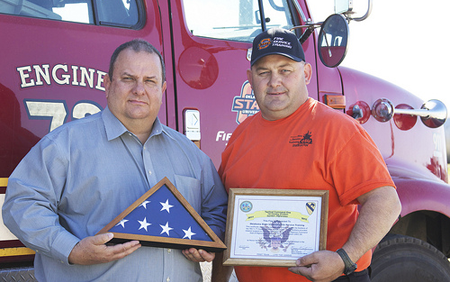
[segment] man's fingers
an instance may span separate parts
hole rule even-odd
[[[191,249],[193,248],[190,249],[182,250],[183,255],[188,259],[192,261],[196,260],[195,259],[194,254],[193,255],[195,249]]]
[[[122,244],[114,245],[110,246],[104,245],[108,242],[113,238],[113,233],[106,233],[84,238],[80,241],[73,249],[69,256],[69,262],[75,264],[88,265],[108,262],[120,259],[130,254],[136,250],[141,246],[139,241],[133,241]]]
[[[130,254],[136,250],[141,247],[139,241],[131,241],[123,244],[120,244],[111,246],[107,246],[107,252],[111,253],[112,257],[114,258],[113,260],[119,259],[124,257]]]
[[[305,266],[307,267],[313,264],[318,262],[317,258],[314,255],[314,253],[302,257],[298,259],[297,258],[296,265],[299,266]]]
[[[312,269],[309,267],[305,267],[301,266],[303,267],[292,267],[288,268],[288,270],[296,274],[302,275],[309,278],[312,273]]]
[[[213,261],[215,257],[215,253],[210,253],[206,251],[202,250],[199,250],[199,252],[201,256],[205,261],[209,262]]]
[[[136,250],[141,246],[139,242],[140,241],[132,241],[121,244],[114,245],[108,246],[106,246],[105,250],[105,254],[112,260],[114,260],[122,258],[130,254]],[[94,240],[94,245],[100,245],[105,246],[106,243],[112,240],[114,236],[113,233],[106,233],[104,234],[100,234],[92,237]]]
[[[202,262],[206,261],[208,262],[212,261],[215,257],[215,255],[216,254],[207,252],[204,250],[198,250],[194,248],[190,248],[190,249],[183,250],[182,252],[185,256],[188,259],[195,262]]]

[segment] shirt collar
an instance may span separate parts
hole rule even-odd
[[[119,121],[109,109],[107,106],[102,113],[102,117],[104,124],[107,138],[108,142],[124,134],[129,132],[125,126]],[[158,135],[165,131],[158,117],[157,117],[153,125],[152,131],[149,138],[155,135]]]

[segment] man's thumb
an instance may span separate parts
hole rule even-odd
[[[108,242],[113,239],[114,235],[113,233],[103,233],[105,234],[100,234],[93,237],[94,239],[93,243],[96,245],[102,245]]]

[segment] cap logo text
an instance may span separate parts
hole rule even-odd
[[[281,47],[286,48],[292,49],[292,46],[290,41],[286,40],[282,37],[275,37],[273,42],[273,46]]]

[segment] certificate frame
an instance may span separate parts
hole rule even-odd
[[[225,242],[227,247],[223,255],[223,264],[227,266],[254,266],[287,267],[296,266],[295,262],[300,257],[312,252],[326,249],[329,192],[325,190],[295,189],[265,189],[243,188],[229,188],[228,209]],[[305,235],[314,237],[314,247],[302,240]],[[279,234],[274,236],[267,235],[274,231]],[[295,210],[281,210],[285,207],[289,207]],[[290,243],[284,231],[287,231],[288,238],[293,238]],[[255,223],[247,223],[243,223],[255,219]],[[308,216],[303,214],[306,208]],[[270,244],[267,239],[276,242]],[[291,237],[290,232],[297,234]],[[273,253],[268,252],[269,248]],[[301,206],[304,201],[304,207]]]

